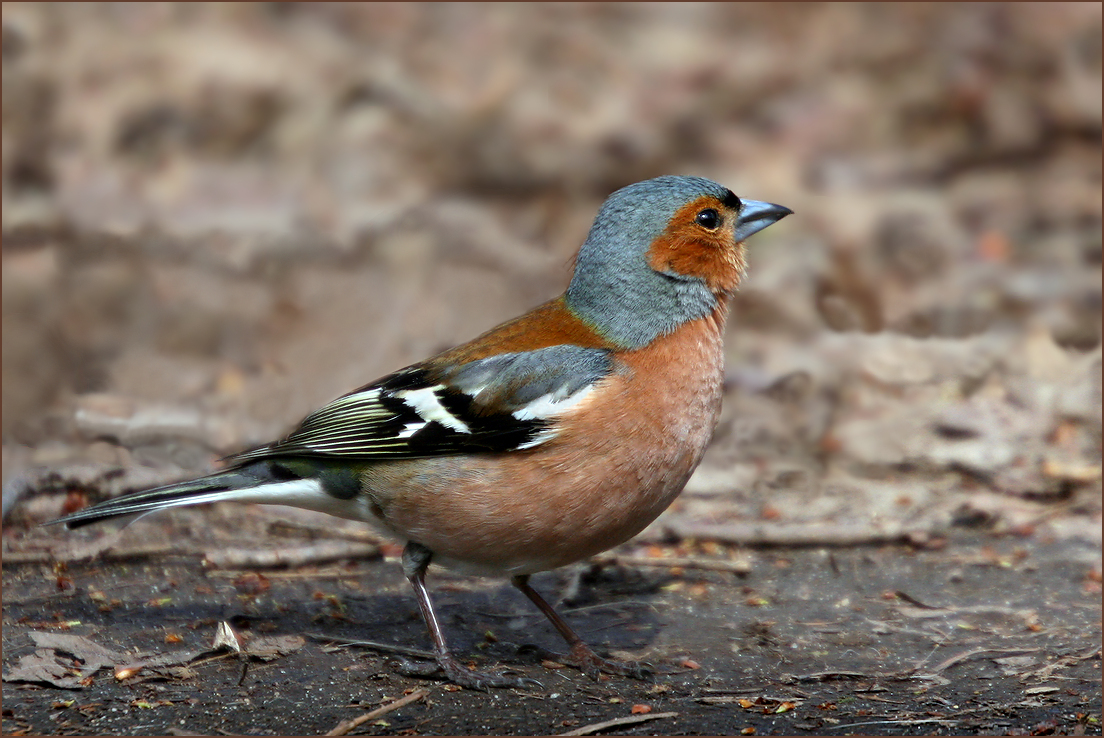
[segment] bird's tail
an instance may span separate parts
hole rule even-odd
[[[302,502],[309,498],[325,497],[318,480],[309,478],[281,479],[273,477],[262,463],[218,473],[197,479],[127,494],[92,506],[50,522],[50,524],[64,523],[70,530],[110,518],[144,513],[167,508],[225,501],[285,504],[313,507]]]

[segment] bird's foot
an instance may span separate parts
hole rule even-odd
[[[437,657],[436,663],[417,664],[402,658],[399,664],[399,672],[406,676],[426,678],[439,677],[442,673],[446,680],[459,686],[480,691],[486,691],[490,688],[542,688],[541,683],[533,679],[475,671],[467,668],[450,655]]]
[[[648,665],[632,661],[625,661],[602,658],[581,640],[572,646],[567,654],[563,654],[547,651],[538,647],[526,647],[537,653],[539,657],[561,663],[579,669],[585,676],[597,682],[602,673],[642,680],[648,678],[654,672]]]
[[[608,659],[600,657],[588,646],[581,641],[574,644],[564,658],[566,664],[579,668],[582,673],[594,681],[598,681],[600,673],[605,673],[637,679],[645,679],[653,672],[645,665],[637,662]]]

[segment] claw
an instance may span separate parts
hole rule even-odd
[[[584,643],[580,641],[574,644],[565,658],[565,663],[575,666],[581,670],[585,675],[594,681],[598,681],[600,673],[605,673],[637,679],[644,679],[651,675],[652,671],[647,666],[637,662],[606,659],[599,656]]]
[[[424,678],[442,677],[448,681],[463,687],[480,691],[486,691],[490,688],[533,688],[542,689],[543,685],[536,680],[524,677],[518,677],[475,671],[466,668],[454,659],[450,657],[431,663],[418,664],[405,659],[398,659],[398,671],[405,676]]]
[[[521,688],[527,688],[544,689],[544,685],[539,681],[534,679],[523,677],[519,677],[517,686]]]
[[[534,680],[523,677],[518,677],[474,671],[467,669],[452,659],[440,665],[449,681],[460,686],[480,691],[486,691],[490,688],[526,688],[534,685],[541,687],[539,683]]]
[[[600,674],[603,673],[643,680],[648,678],[654,674],[654,670],[650,665],[638,662],[607,659],[600,657],[584,643],[580,642],[575,644],[567,654],[553,652],[531,644],[523,645],[518,649],[519,653],[532,653],[539,659],[548,659],[576,668],[593,681],[599,681]]]

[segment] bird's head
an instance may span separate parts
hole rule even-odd
[[[614,343],[630,348],[642,346],[685,323],[708,314],[737,289],[745,268],[743,240],[793,212],[782,206],[740,198],[720,184],[701,177],[665,176],[629,185],[613,193],[601,207],[588,236],[576,257],[575,271],[566,295],[567,304],[577,315]]]

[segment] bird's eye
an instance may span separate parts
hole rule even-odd
[[[703,227],[709,230],[715,230],[721,223],[721,216],[715,209],[709,208],[698,213],[695,218],[696,222]]]

